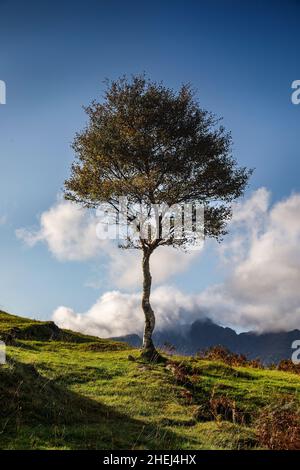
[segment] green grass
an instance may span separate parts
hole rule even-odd
[[[0,367],[0,449],[237,449],[254,448],[258,447],[253,423],[258,410],[288,393],[300,402],[300,378],[296,375],[279,371],[248,368],[232,368],[222,363],[177,357],[175,361],[183,361],[187,372],[186,383],[177,383],[171,370],[163,364],[148,365],[139,360],[133,361],[128,360],[128,354],[138,357],[138,351],[124,344],[63,331],[59,335],[59,340],[41,339],[49,334],[49,323],[23,319],[0,312],[0,336],[13,331],[15,335],[7,347],[8,363]],[[211,395],[224,396],[236,402],[237,407],[247,418],[242,425],[220,419],[204,421],[196,417],[199,410],[206,406]],[[188,401],[185,395],[186,391],[192,395],[192,400]],[[33,339],[35,333],[40,340]]]

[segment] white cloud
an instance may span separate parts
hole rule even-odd
[[[5,215],[0,215],[0,226],[3,225],[5,225],[7,221],[7,216]]]
[[[119,336],[132,333],[142,334],[143,329],[144,319],[141,307],[141,298],[140,294],[128,294],[117,291],[111,291],[102,295],[98,300],[87,312],[82,314],[76,313],[70,308],[62,306],[56,309],[53,315],[53,319],[57,325],[63,328],[71,329],[85,333],[102,337]],[[200,315],[197,303],[197,297],[192,297],[181,292],[176,288],[169,286],[163,286],[153,290],[152,299],[152,303],[156,313],[156,325],[158,330],[160,330],[192,321]]]
[[[295,194],[271,206],[271,194],[267,189],[261,188],[253,193],[251,197],[235,205],[233,218],[229,227],[230,234],[216,251],[225,262],[226,274],[223,284],[213,285],[198,295],[188,296],[174,288],[154,289],[153,299],[156,303],[158,325],[179,317],[176,308],[186,311],[179,316],[197,317],[200,311],[207,311],[212,319],[223,324],[259,330],[300,328],[300,194]],[[16,234],[28,244],[32,246],[41,241],[45,242],[52,254],[60,260],[79,260],[94,259],[103,253],[106,257],[105,266],[112,284],[118,288],[132,288],[140,290],[141,280],[141,252],[133,250],[120,250],[110,242],[99,241],[96,235],[96,219],[88,212],[68,202],[60,200],[52,207],[41,215],[39,229],[34,231],[19,229]],[[123,294],[117,291],[105,293],[86,314],[79,315],[64,306],[56,311],[56,317],[65,323],[71,322],[74,329],[88,328],[88,333],[93,333],[93,328],[102,335],[121,334],[132,332],[132,326],[142,325],[143,319],[140,307],[138,294]],[[186,271],[194,260],[199,256],[199,251],[186,254],[171,248],[162,248],[153,254],[151,263],[154,283],[163,283],[173,275]]]
[[[153,307],[156,312],[158,329],[190,322],[205,314],[218,323],[237,327],[241,329],[270,330],[289,330],[300,327],[300,194],[295,194],[271,206],[271,194],[263,188],[255,192],[251,197],[235,206],[235,212],[230,227],[230,234],[223,244],[222,256],[226,261],[226,278],[222,284],[211,286],[199,294],[187,295],[175,287],[165,286],[154,289],[152,299]],[[57,309],[53,318],[59,325],[102,336],[116,336],[134,332],[141,332],[143,324],[143,316],[140,304],[140,294],[124,294],[114,290],[103,295],[89,311],[84,314],[77,314],[64,306]],[[139,275],[139,268],[136,258],[133,264],[125,257],[116,257],[112,266],[117,264],[121,283],[125,286]],[[162,250],[153,263],[153,269],[162,280],[167,275],[173,262],[178,273],[177,264],[184,263],[184,258],[172,258],[172,254]],[[186,262],[182,269],[187,269],[189,262]],[[132,269],[130,278],[128,266]]]
[[[274,330],[300,328],[300,194],[295,194],[269,207],[270,195],[266,190],[257,190],[250,199],[240,206],[237,217],[234,217],[231,226],[232,235],[224,245],[223,252],[230,263],[231,269],[227,266],[228,272],[225,282],[221,285],[211,287],[201,294],[202,305],[210,309],[210,315],[215,319],[219,318],[224,323],[246,328],[250,327],[259,330]]]
[[[55,257],[61,261],[66,260],[84,260],[93,258],[99,255],[105,242],[99,240],[96,235],[96,225],[95,218],[87,211],[67,201],[59,200],[56,204],[46,211],[40,216],[40,226],[38,230],[18,229],[16,232],[17,237],[21,239],[30,246],[34,246],[37,243],[42,241],[46,243],[50,251]]]
[[[46,243],[50,252],[60,261],[67,261],[95,259],[102,255],[106,256],[107,262],[102,261],[103,267],[107,269],[111,281],[117,288],[133,288],[140,287],[142,281],[141,276],[141,251],[132,249],[126,250],[118,248],[112,240],[98,240],[96,232],[98,220],[92,213],[65,200],[60,199],[40,216],[38,229],[29,230],[22,228],[16,231],[17,237],[32,247],[40,242]],[[199,251],[187,253],[168,247],[166,248],[158,249],[152,254],[151,263],[154,282],[159,284],[174,275],[185,271],[189,266],[199,255]],[[89,280],[89,285],[99,285],[98,279]]]
[[[271,196],[270,192],[265,188],[260,188],[253,193],[248,199],[234,203],[232,208],[233,212],[233,216],[229,226],[229,230],[230,234],[226,238],[223,243],[218,246],[218,251],[221,256],[222,261],[229,264],[240,262],[247,254],[249,246],[258,234],[263,231],[267,222]]]

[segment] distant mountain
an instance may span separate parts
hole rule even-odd
[[[222,345],[234,352],[244,354],[250,359],[259,358],[265,363],[276,363],[283,359],[291,358],[292,352],[291,345],[294,340],[300,340],[300,330],[295,330],[287,332],[268,332],[260,334],[254,332],[236,333],[233,329],[218,325],[208,319],[197,320],[190,325],[183,326],[180,330],[176,329],[168,331],[159,331],[154,334],[154,338],[156,345],[162,347],[167,343],[174,346],[177,352],[186,355],[192,355],[199,351],[215,345]],[[140,346],[142,341],[138,335],[129,335],[122,337],[114,338],[115,340],[124,341],[136,347]]]
[[[130,334],[120,337],[115,337],[109,338],[114,341],[118,341],[125,342],[134,347],[140,347],[142,344],[142,339],[139,335],[135,334]]]

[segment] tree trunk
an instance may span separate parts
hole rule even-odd
[[[150,299],[151,287],[152,279],[150,271],[150,258],[152,251],[145,248],[143,252],[143,259],[142,263],[143,273],[143,287],[142,306],[145,317],[145,323],[143,339],[142,357],[152,361],[156,361],[158,359],[159,355],[154,346],[152,338],[152,334],[155,326],[155,316],[150,303]]]

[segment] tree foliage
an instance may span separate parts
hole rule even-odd
[[[87,127],[76,135],[73,145],[76,155],[70,178],[66,182],[66,198],[82,204],[87,207],[96,207],[101,203],[108,203],[118,211],[118,198],[126,196],[134,219],[138,205],[148,208],[164,204],[168,206],[197,202],[205,206],[205,236],[220,238],[225,232],[226,223],[231,215],[230,202],[242,195],[250,174],[249,170],[238,166],[231,153],[231,136],[213,115],[200,108],[189,85],[183,85],[177,93],[160,83],[152,82],[144,76],[134,76],[130,81],[125,77],[109,83],[102,104],[95,101],[85,109],[89,119]],[[149,244],[166,244],[166,240],[159,240],[150,239]],[[175,244],[174,238],[170,237],[167,244]]]

